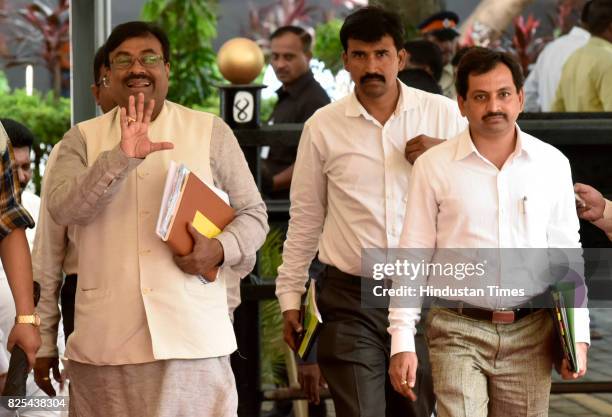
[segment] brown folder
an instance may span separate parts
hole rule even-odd
[[[214,237],[228,225],[235,217],[235,210],[194,174],[189,172],[181,193],[176,212],[169,229],[167,243],[175,254],[183,256],[192,252],[194,244],[193,239],[188,229],[188,224],[192,223],[200,233],[210,238]],[[203,275],[208,279],[215,279],[218,267]]]

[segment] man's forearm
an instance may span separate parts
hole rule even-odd
[[[34,313],[33,289],[33,281],[31,259],[29,248],[24,229],[19,228],[12,231],[10,234],[0,241],[0,255],[14,299],[16,311],[17,315],[28,315]]]
[[[277,174],[273,178],[273,191],[279,191],[286,190],[290,188],[294,167],[294,163]]]

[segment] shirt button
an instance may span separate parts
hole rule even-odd
[[[146,255],[152,252],[150,251],[152,250],[148,250],[144,249],[146,250],[142,250],[137,253],[140,255]]]
[[[151,288],[143,288],[142,290],[142,294],[144,295],[148,295],[149,293],[153,291],[153,289]]]

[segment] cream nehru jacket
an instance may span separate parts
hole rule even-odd
[[[165,359],[209,358],[227,355],[236,349],[236,342],[228,312],[225,281],[229,271],[222,267],[217,281],[203,285],[196,277],[183,273],[175,264],[169,247],[156,236],[155,229],[166,173],[171,160],[185,163],[190,170],[209,183],[213,184],[209,154],[213,116],[166,101],[160,115],[150,124],[149,135],[155,141],[171,140],[176,144],[173,150],[153,153],[128,174],[118,191],[90,223],[76,227],[79,257],[78,270],[79,276],[75,315],[75,331],[69,338],[66,355],[70,360],[99,365],[135,364]],[[79,124],[78,128],[86,143],[88,167],[92,165],[100,153],[113,149],[120,141],[119,113],[117,109],[106,114]]]

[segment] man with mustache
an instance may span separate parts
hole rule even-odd
[[[228,311],[226,283],[254,265],[256,251],[263,242],[268,231],[266,210],[238,143],[229,127],[220,119],[210,114],[192,110],[166,100],[170,72],[169,41],[163,30],[148,22],[128,22],[115,27],[106,42],[104,52],[109,90],[118,107],[104,115],[78,124],[64,135],[55,166],[48,174],[48,209],[57,224],[77,225],[78,275],[74,331],[68,340],[66,354],[71,382],[71,416],[136,416],[159,417],[182,415],[225,417],[237,415],[237,392],[228,356],[237,347]],[[156,223],[168,167],[171,159],[183,163],[202,180],[227,192],[237,215],[220,234],[211,239],[199,234],[191,224],[186,226],[194,241],[193,253],[182,257],[173,255],[169,247],[156,236]],[[217,266],[220,272],[211,283],[200,277]]]
[[[399,247],[413,250],[405,255],[409,257],[424,249],[447,249],[500,248],[580,248],[579,233],[569,161],[556,149],[521,131],[515,123],[524,105],[523,77],[519,63],[509,54],[478,47],[467,51],[459,63],[456,83],[459,107],[469,122],[469,128],[455,138],[436,147],[419,158],[415,164]],[[553,362],[553,321],[543,305],[550,296],[546,293],[549,282],[543,279],[530,281],[533,296],[437,298],[427,320],[427,335],[438,414],[442,417],[518,417],[547,415]],[[393,351],[389,372],[395,389],[403,392],[402,380],[415,381],[418,360],[424,359],[413,347],[413,332],[419,317],[419,309],[392,307],[389,314]],[[589,338],[589,321],[587,308],[576,308],[574,315],[579,372],[573,373],[564,359],[560,372],[564,379],[578,379],[586,373]],[[436,285],[438,277],[424,276],[428,285]],[[506,277],[519,289],[518,276]]]
[[[282,86],[276,91],[278,98],[269,122],[273,124],[284,123],[304,123],[317,110],[331,102],[325,91],[315,79],[309,66],[312,55],[312,36],[302,28],[295,26],[284,26],[277,29],[270,37],[270,63],[278,80],[282,82]],[[264,192],[275,198],[288,198],[296,154],[295,148],[285,147],[269,147],[269,152],[262,161],[262,187]]]
[[[403,49],[403,27],[397,15],[376,7],[364,7],[347,16],[340,32],[344,65],[356,85],[353,93],[317,111],[305,124],[299,145],[292,185],[289,229],[283,251],[283,262],[276,281],[276,292],[284,317],[284,338],[294,350],[297,336],[302,330],[299,320],[299,310],[308,275],[308,267],[318,250],[318,259],[325,265],[318,304],[323,316],[317,355],[320,367],[331,391],[338,417],[420,416],[430,417],[434,400],[426,394],[428,382],[424,371],[422,384],[415,388],[420,399],[415,404],[393,392],[386,374],[391,349],[386,309],[362,309],[361,304],[361,283],[374,282],[361,276],[361,252],[363,248],[397,246],[406,203],[406,193],[410,180],[412,167],[405,154],[406,147],[418,134],[447,139],[464,129],[465,123],[459,114],[456,104],[447,98],[407,87],[397,80],[398,70],[404,67],[406,55]]]

